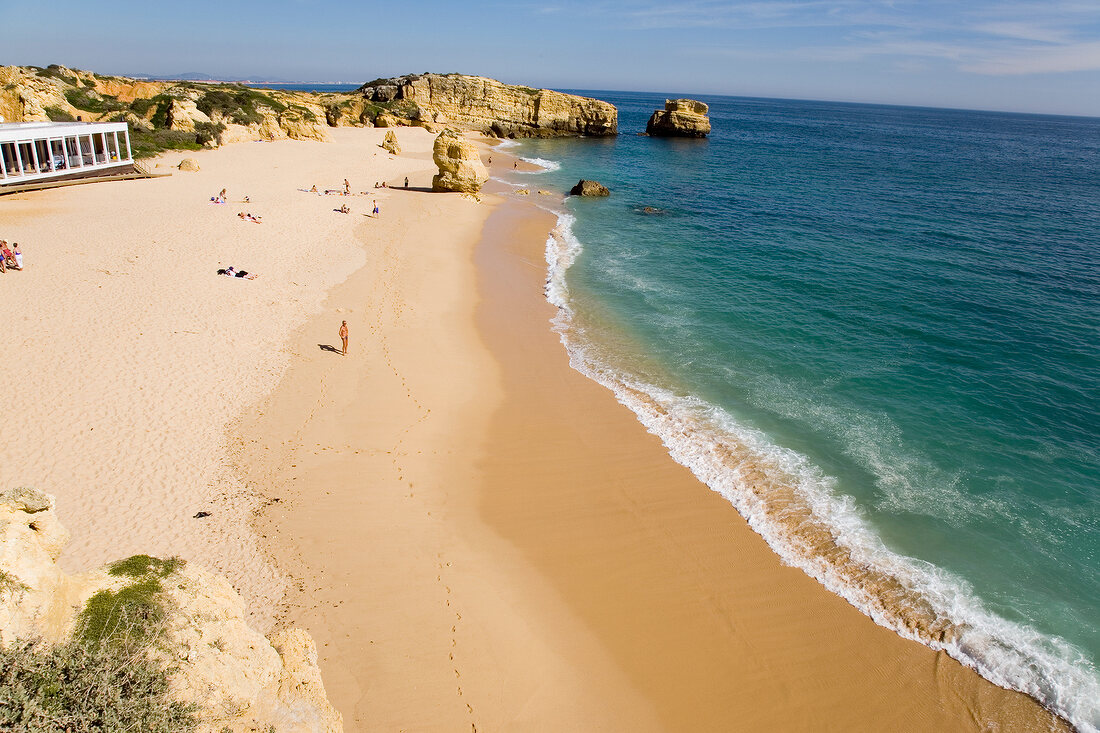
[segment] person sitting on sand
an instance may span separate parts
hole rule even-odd
[[[319,193],[317,188],[315,184],[314,184],[309,191],[310,192],[315,193]]]
[[[17,270],[23,270],[23,256],[20,250],[18,243],[15,243],[13,246],[14,250],[15,266]]]
[[[227,200],[227,189],[223,188],[220,193],[218,197],[221,201],[224,204]]]
[[[347,214],[350,213],[350,208],[345,204],[344,204],[338,209],[339,213]]]
[[[5,273],[7,268],[6,262],[6,258],[3,254],[3,249],[6,249],[7,245],[5,240],[0,240],[0,273]]]

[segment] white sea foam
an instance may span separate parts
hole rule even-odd
[[[1047,636],[1027,625],[1009,621],[988,610],[966,581],[934,565],[890,551],[867,523],[851,499],[835,492],[835,482],[798,453],[773,444],[763,433],[739,423],[727,411],[691,396],[679,395],[612,368],[578,329],[565,276],[583,248],[573,233],[574,216],[559,212],[558,224],[547,241],[548,282],[545,296],[559,310],[552,324],[570,354],[571,366],[612,390],[620,402],[633,410],[646,428],[661,439],[671,456],[731,503],[784,561],[799,568],[884,626],[935,649],[941,649],[998,685],[1027,693],[1086,733],[1100,732],[1100,677],[1086,654],[1061,638]],[[800,528],[823,527],[831,543],[848,551],[851,561],[840,567],[813,550],[816,546]],[[757,479],[783,475],[799,498],[789,505],[769,505],[769,493],[757,491]],[[874,594],[871,579],[888,579],[881,598]],[[926,618],[914,624],[914,610]]]
[[[558,162],[537,157],[522,157],[521,155],[520,159],[528,163],[538,166],[542,170],[534,171],[518,171],[522,173],[533,174],[539,174],[559,170],[561,166]]]

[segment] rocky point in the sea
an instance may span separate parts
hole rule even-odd
[[[617,109],[607,102],[551,90],[506,84],[489,78],[457,74],[422,74],[375,80],[364,85],[357,90],[364,98],[375,104],[394,104],[416,123],[448,125],[499,137],[551,137],[580,135],[595,136],[617,135],[618,130]]]
[[[652,136],[675,137],[705,137],[711,132],[711,124],[708,116],[709,108],[705,103],[689,99],[677,99],[675,100],[666,100],[664,109],[655,111],[647,123],[646,133]]]
[[[605,186],[595,181],[582,179],[570,190],[569,195],[591,197],[605,197],[610,196],[610,190]]]
[[[433,147],[433,160],[439,169],[439,173],[433,178],[433,191],[451,191],[475,194],[479,192],[481,187],[489,177],[488,172],[481,160],[476,145],[472,142],[463,138],[457,131],[446,129],[438,136]]]

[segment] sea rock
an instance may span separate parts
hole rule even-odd
[[[390,153],[394,155],[398,155],[402,152],[395,133],[392,129],[387,131],[387,132],[381,146]]]
[[[617,110],[613,105],[599,100],[543,89],[511,85],[483,77],[454,74],[423,74],[376,80],[360,87],[357,91],[368,101],[416,108],[416,119],[439,122],[446,121],[454,127],[500,137],[548,137],[582,135],[600,136],[617,134]]]
[[[316,647],[307,633],[295,628],[274,633],[269,640],[248,625],[244,603],[228,581],[190,563],[176,563],[161,580],[165,616],[162,640],[147,651],[170,670],[169,685],[173,699],[199,704],[200,732],[269,730],[342,732],[341,715],[328,703],[317,663]],[[6,646],[19,639],[39,639],[50,645],[68,641],[88,600],[102,590],[118,591],[136,581],[130,574],[109,572],[112,565],[77,575],[66,575],[55,563],[68,539],[68,533],[56,517],[53,497],[29,488],[0,492],[0,643]]]
[[[433,160],[439,169],[439,173],[433,179],[433,191],[452,191],[476,194],[489,176],[488,172],[480,159],[479,153],[475,144],[461,137],[457,131],[446,129],[437,137],[433,147]]]
[[[179,171],[196,172],[200,170],[199,164],[192,158],[185,158],[179,163],[178,167]]]
[[[606,197],[610,195],[610,190],[598,182],[589,180],[581,179],[570,191],[570,195],[593,197]]]
[[[693,137],[705,137],[711,132],[711,126],[708,115],[709,107],[705,103],[689,99],[666,100],[664,110],[656,110],[648,121],[646,133],[652,136]]]

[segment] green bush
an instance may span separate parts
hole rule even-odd
[[[196,133],[190,132],[159,129],[147,132],[131,128],[130,139],[133,157],[138,160],[152,157],[169,150],[198,150],[202,148],[201,144],[196,141]]]
[[[200,145],[204,145],[208,143],[212,142],[216,145],[221,145],[222,134],[226,131],[226,127],[223,123],[201,122],[195,123],[195,142]]]
[[[120,102],[115,96],[100,96],[91,90],[80,88],[66,89],[64,93],[69,104],[78,109],[98,114],[125,109],[126,105]]]
[[[168,670],[151,654],[163,631],[167,611],[161,581],[182,567],[183,561],[178,558],[163,560],[145,555],[137,555],[110,565],[108,574],[134,581],[116,591],[104,590],[92,596],[79,616],[77,629],[68,643],[52,646],[36,641],[22,640],[0,650],[0,729],[35,732],[84,731],[124,731],[166,733],[195,729],[197,707],[169,699]]]
[[[65,74],[60,71],[60,66],[56,64],[52,64],[44,69],[40,68],[36,68],[36,74],[41,77],[48,78],[56,78],[72,86],[80,86],[80,80],[75,77]]]
[[[45,111],[50,121],[57,122],[65,122],[74,121],[75,119],[70,113],[58,107],[50,106],[46,106]]]
[[[279,114],[287,109],[285,105],[268,94],[242,86],[225,86],[205,91],[196,104],[197,108],[209,116],[216,112],[240,125],[260,124],[264,116],[259,108],[266,107]]]
[[[66,731],[103,731],[169,733],[195,730],[197,706],[171,700],[168,695],[168,672],[151,660],[139,649],[120,650],[109,645],[74,642],[52,647],[40,643],[20,641],[0,650],[0,730],[15,730],[39,733]]]

